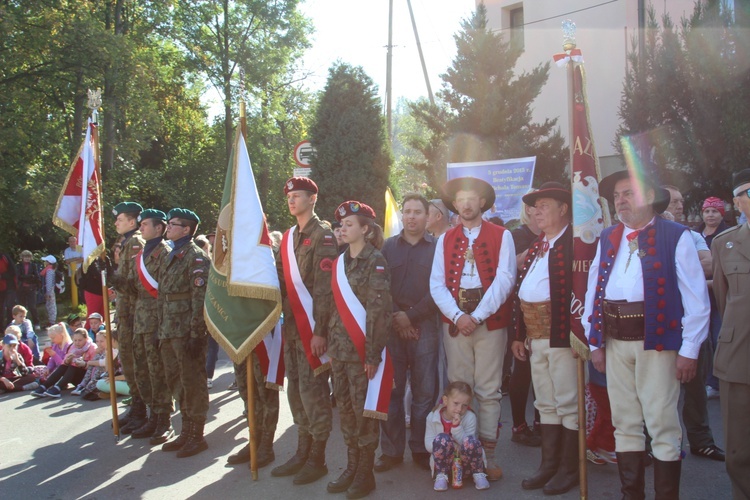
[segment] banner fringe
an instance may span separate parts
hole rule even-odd
[[[258,327],[249,335],[247,339],[239,348],[235,348],[231,343],[226,340],[221,331],[211,320],[204,306],[204,317],[209,333],[225,351],[230,358],[235,364],[242,364],[255,348],[274,327],[278,321],[281,315],[281,302],[279,299],[274,309]]]
[[[591,358],[591,352],[589,346],[578,338],[572,331],[570,337],[570,341],[571,347],[580,357],[586,361],[589,361]]]
[[[281,295],[279,289],[272,287],[265,287],[257,285],[227,284],[227,294],[234,297],[243,297],[253,299],[259,299],[274,302],[281,302]]]
[[[379,420],[383,421],[387,421],[388,419],[388,414],[386,413],[380,412],[373,410],[364,410],[363,415],[365,417]]]
[[[330,361],[324,364],[323,364],[314,370],[314,376],[316,376],[327,371],[331,370],[331,363]]]

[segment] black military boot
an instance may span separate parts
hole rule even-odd
[[[539,468],[534,475],[522,481],[522,489],[531,490],[542,488],[556,473],[560,465],[561,455],[562,433],[562,425],[541,424],[541,442],[542,460]]]
[[[655,500],[679,500],[679,491],[681,472],[681,461],[662,461],[654,458],[654,478]]]
[[[165,443],[170,438],[174,435],[174,430],[171,424],[171,417],[169,412],[165,413],[157,414],[157,422],[156,427],[149,441],[149,445],[157,445]]]
[[[250,462],[250,443],[248,443],[240,449],[237,453],[228,456],[227,461],[228,465],[236,465],[244,463]]]
[[[375,451],[360,450],[359,461],[354,479],[347,491],[347,499],[357,499],[365,497],[376,488],[374,470]]]
[[[295,475],[302,469],[308,458],[312,443],[312,436],[308,435],[300,435],[298,438],[298,446],[295,455],[285,463],[275,468],[271,471],[271,475],[275,477],[279,477]]]
[[[645,500],[645,469],[646,451],[640,451],[638,452],[616,452],[618,469],[621,483],[622,500]]]
[[[340,476],[335,480],[328,483],[327,490],[330,493],[338,493],[346,491],[351,485],[354,479],[359,461],[359,449],[357,448],[348,447],[347,452],[347,466]]]
[[[293,482],[298,485],[309,484],[324,476],[328,473],[328,469],[325,459],[326,440],[321,441],[313,441],[308,459],[301,469],[295,476]]]
[[[130,434],[145,424],[147,420],[147,408],[143,400],[139,397],[133,397],[131,407],[127,415],[126,414],[127,422],[120,429],[120,433],[125,435]]]
[[[263,432],[260,437],[260,441],[257,452],[257,467],[261,468],[272,463],[275,459],[275,455],[273,450],[274,432]]]
[[[180,435],[175,439],[173,441],[167,442],[162,446],[162,451],[168,451],[166,452],[176,451],[180,450],[186,443],[190,435],[193,424],[188,417],[182,416],[182,427]]]
[[[151,408],[148,420],[140,427],[132,432],[131,437],[134,439],[141,439],[150,438],[153,434],[156,428],[157,424],[157,416]]]
[[[203,436],[204,428],[205,423],[199,423],[193,422],[191,425],[191,431],[187,441],[177,453],[177,458],[184,458],[193,456],[208,449],[208,445]]]
[[[131,403],[126,412],[122,415],[118,417],[118,424],[120,428],[127,424],[132,417],[133,412],[139,405],[137,404],[140,399],[139,397],[133,397]]]
[[[543,493],[546,495],[559,495],[568,491],[579,484],[579,460],[578,431],[569,429],[563,427],[562,434],[562,448],[560,464],[556,473],[544,486]]]

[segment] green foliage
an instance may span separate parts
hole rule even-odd
[[[620,109],[621,124],[617,136],[646,135],[653,150],[641,156],[659,170],[663,182],[678,185],[685,193],[688,205],[695,210],[706,196],[717,196],[731,201],[731,174],[745,167],[750,156],[750,129],[747,118],[750,114],[750,35],[745,14],[738,3],[736,21],[730,12],[724,11],[719,0],[697,2],[691,16],[682,19],[678,28],[667,15],[658,22],[653,9],[649,10],[644,53],[640,58],[634,42],[628,58],[630,67],[624,83]]]
[[[334,212],[339,204],[348,200],[358,200],[371,206],[382,222],[385,205],[384,195],[388,184],[392,158],[383,116],[381,111],[382,105],[371,78],[365,74],[362,68],[339,62],[330,67],[328,81],[319,101],[314,119],[310,129],[310,139],[316,150],[312,163],[312,177],[320,188],[316,211],[322,219],[333,220]]]
[[[536,123],[531,122],[531,105],[548,79],[549,63],[537,66],[530,72],[515,73],[514,68],[521,52],[487,27],[486,8],[481,3],[471,18],[462,22],[462,30],[454,36],[457,47],[457,54],[452,64],[441,77],[444,83],[435,106],[423,99],[409,105],[416,121],[429,130],[427,135],[422,133],[408,134],[405,139],[408,144],[422,153],[423,159],[412,164],[415,168],[424,172],[433,188],[437,191],[446,179],[446,163],[492,160],[527,156],[537,156],[535,183],[540,184],[549,180],[562,180],[566,174],[567,150],[556,126],[557,119]]]

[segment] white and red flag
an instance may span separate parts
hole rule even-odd
[[[105,251],[103,238],[101,208],[100,174],[98,162],[98,142],[97,125],[89,118],[85,139],[71,167],[59,197],[53,217],[53,224],[75,236],[82,249],[83,259],[83,272],[87,270],[89,265]]]

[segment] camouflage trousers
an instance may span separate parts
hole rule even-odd
[[[354,448],[374,453],[379,444],[380,426],[379,420],[363,416],[368,384],[368,380],[361,362],[348,362],[338,361],[332,360],[334,393],[339,411],[341,428],[345,444],[350,448]]]
[[[179,402],[181,414],[197,424],[205,424],[209,404],[206,373],[205,367],[206,359],[205,348],[198,357],[190,357],[185,351],[188,337],[162,339],[160,345],[160,352],[170,392],[175,395]]]
[[[332,428],[332,412],[328,382],[328,376],[325,372],[315,376],[306,356],[302,343],[299,338],[295,339],[285,339],[284,348],[284,358],[286,374],[288,384],[287,393],[289,405],[300,436],[311,435],[315,441],[324,441],[328,439]]]
[[[255,384],[254,400],[255,406],[255,417],[258,434],[267,432],[273,435],[275,433],[279,416],[279,391],[275,389],[270,389],[265,386],[265,377],[261,370],[261,366],[254,352],[251,355]],[[248,391],[247,378],[247,362],[239,364],[234,364],[234,370],[240,396],[247,406]]]
[[[161,357],[158,346],[154,345],[152,333],[145,334],[134,334],[133,339],[133,349],[135,365],[135,376],[139,392],[146,405],[148,405],[155,414],[170,414],[172,410],[172,398],[167,382]]]
[[[125,315],[118,315],[118,320],[116,334],[118,345],[118,355],[122,370],[129,388],[130,395],[134,397],[141,397],[136,380],[134,353],[133,351],[134,347],[133,317]]]

